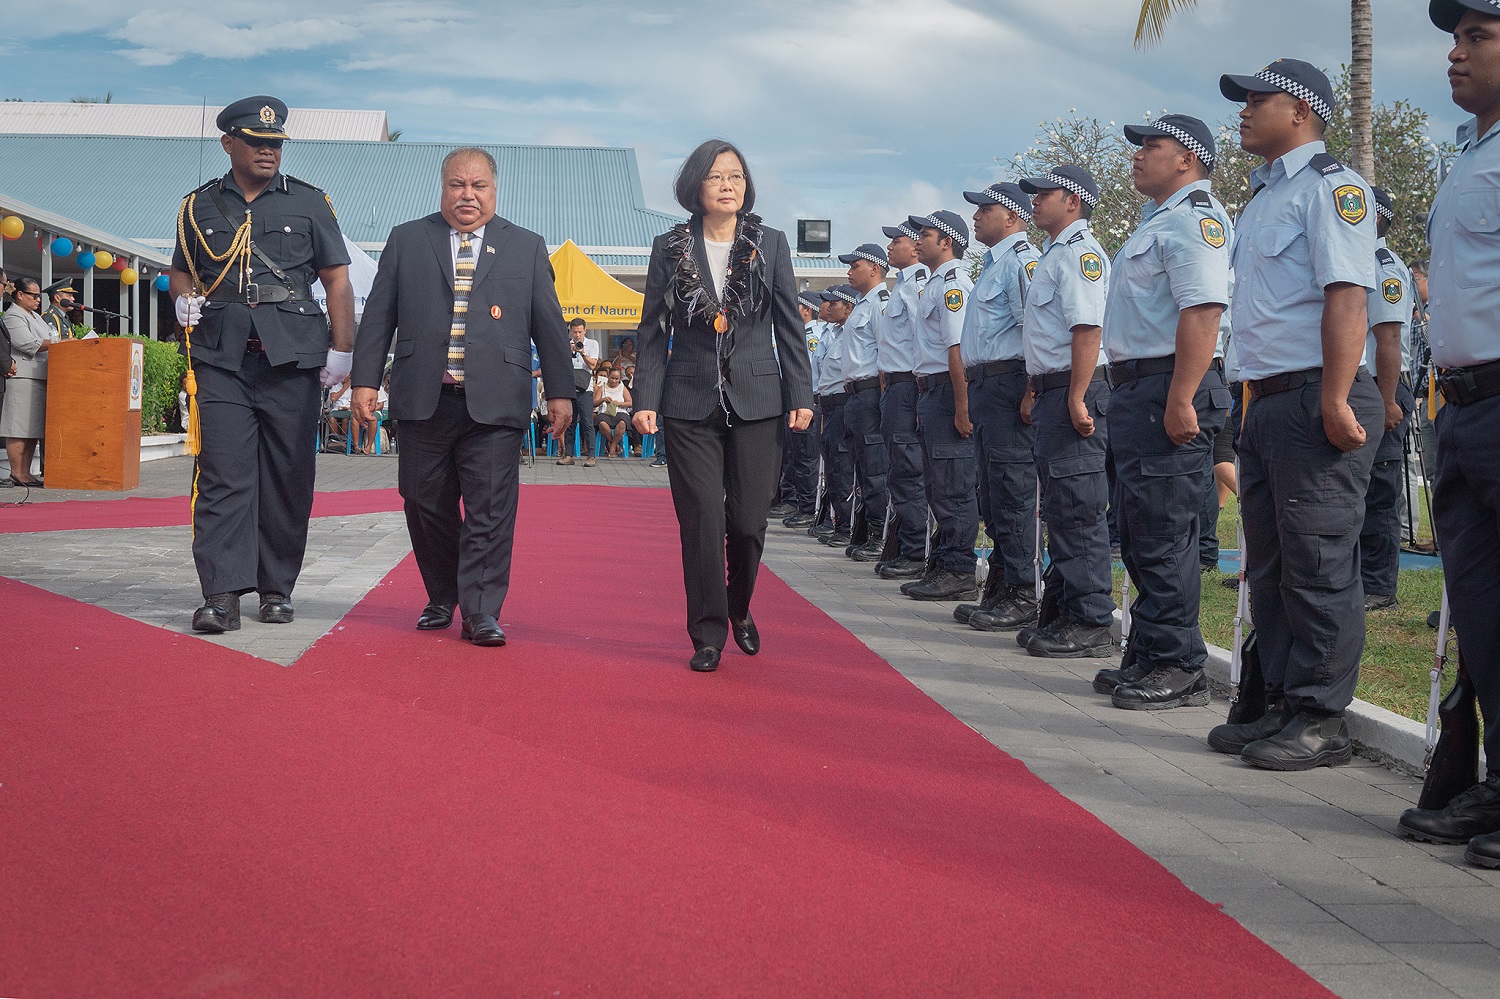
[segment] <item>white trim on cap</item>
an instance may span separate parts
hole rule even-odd
[[[1255,74],[1255,78],[1271,84],[1293,96],[1306,101],[1325,123],[1331,120],[1332,114],[1331,108],[1326,101],[1306,86],[1267,68]]]
[[[872,262],[884,268],[889,269],[889,264],[887,259],[879,257],[859,249],[856,249],[846,256],[852,256]]]
[[[1377,200],[1375,206],[1377,216],[1391,222],[1395,221],[1394,211]],[[1500,3],[1500,0],[1490,0],[1490,2],[1495,2]]]
[[[1053,182],[1055,186],[1062,187],[1077,195],[1092,208],[1097,206],[1099,200],[1097,195],[1090,192],[1079,183],[1054,172],[1049,172],[1043,179]]]
[[[1016,202],[996,186],[992,185],[979,193],[990,198],[993,202],[1014,212],[1029,224],[1032,220],[1032,213]]]
[[[1196,155],[1206,168],[1212,170],[1215,158],[1201,142],[1185,130],[1173,124],[1161,121],[1150,123],[1148,127],[1154,128],[1167,133]]]
[[[964,235],[934,216],[924,216],[925,222],[947,235],[955,241],[967,247],[969,241]]]

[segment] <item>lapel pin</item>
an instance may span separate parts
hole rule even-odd
[[[496,253],[493,246],[487,245],[485,247],[485,252],[492,254]]]
[[[500,306],[496,305],[491,307],[490,312],[492,319],[499,320],[503,314]]]

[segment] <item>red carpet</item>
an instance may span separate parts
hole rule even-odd
[[[40,628],[33,655],[0,671],[0,996],[755,996],[1298,997],[1330,994],[1130,845],[963,725],[768,572],[755,603],[766,650],[753,660],[731,650],[717,675],[689,673],[674,523],[665,490],[525,487],[512,592],[502,619],[512,645],[492,651],[410,628],[425,598],[410,558],[294,667],[286,669],[1,580],[0,603],[14,619],[75,622],[72,637]]]
[[[155,498],[130,497],[114,500],[82,501],[76,500],[34,503],[19,507],[3,505],[8,496],[0,496],[0,534],[94,529],[187,526],[190,522],[190,501],[185,497]],[[348,516],[401,510],[401,501],[396,488],[317,493],[315,498],[312,517]],[[22,493],[18,490],[12,495],[19,497]]]

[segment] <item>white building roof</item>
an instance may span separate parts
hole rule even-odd
[[[0,134],[99,135],[190,138],[219,135],[214,123],[222,105],[163,105],[0,101]],[[390,138],[385,111],[290,108],[286,129],[293,139],[386,141]]]

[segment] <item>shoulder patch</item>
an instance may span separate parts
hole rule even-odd
[[[1025,266],[1025,272],[1028,280],[1032,279],[1039,262],[1036,260],[1031,260]]]
[[[820,345],[820,337],[816,335],[808,336],[808,348],[811,353],[816,353]]]
[[[963,290],[959,289],[953,289],[946,292],[944,299],[945,305],[950,312],[956,312],[963,308],[964,300]]]
[[[1357,225],[1365,219],[1367,211],[1363,189],[1359,185],[1347,184],[1336,188],[1333,194],[1339,216],[1352,225]]]
[[[1382,294],[1386,301],[1392,304],[1396,304],[1400,302],[1403,295],[1403,283],[1398,279],[1386,279],[1382,285]]]
[[[1381,247],[1376,250],[1377,261],[1384,265],[1393,265],[1395,262],[1395,258],[1388,248]]]
[[[1208,193],[1200,189],[1196,189],[1190,192],[1187,200],[1196,207],[1204,208],[1211,207],[1212,201]]]
[[[1200,219],[1200,228],[1204,241],[1213,248],[1222,248],[1226,241],[1226,234],[1224,228],[1217,220],[1210,218]]]
[[[1339,160],[1326,152],[1322,152],[1314,155],[1309,162],[1312,167],[1325,176],[1345,170],[1346,168]]]
[[[1080,266],[1083,277],[1092,282],[1098,282],[1103,277],[1103,265],[1099,255],[1089,251],[1080,258]]]

